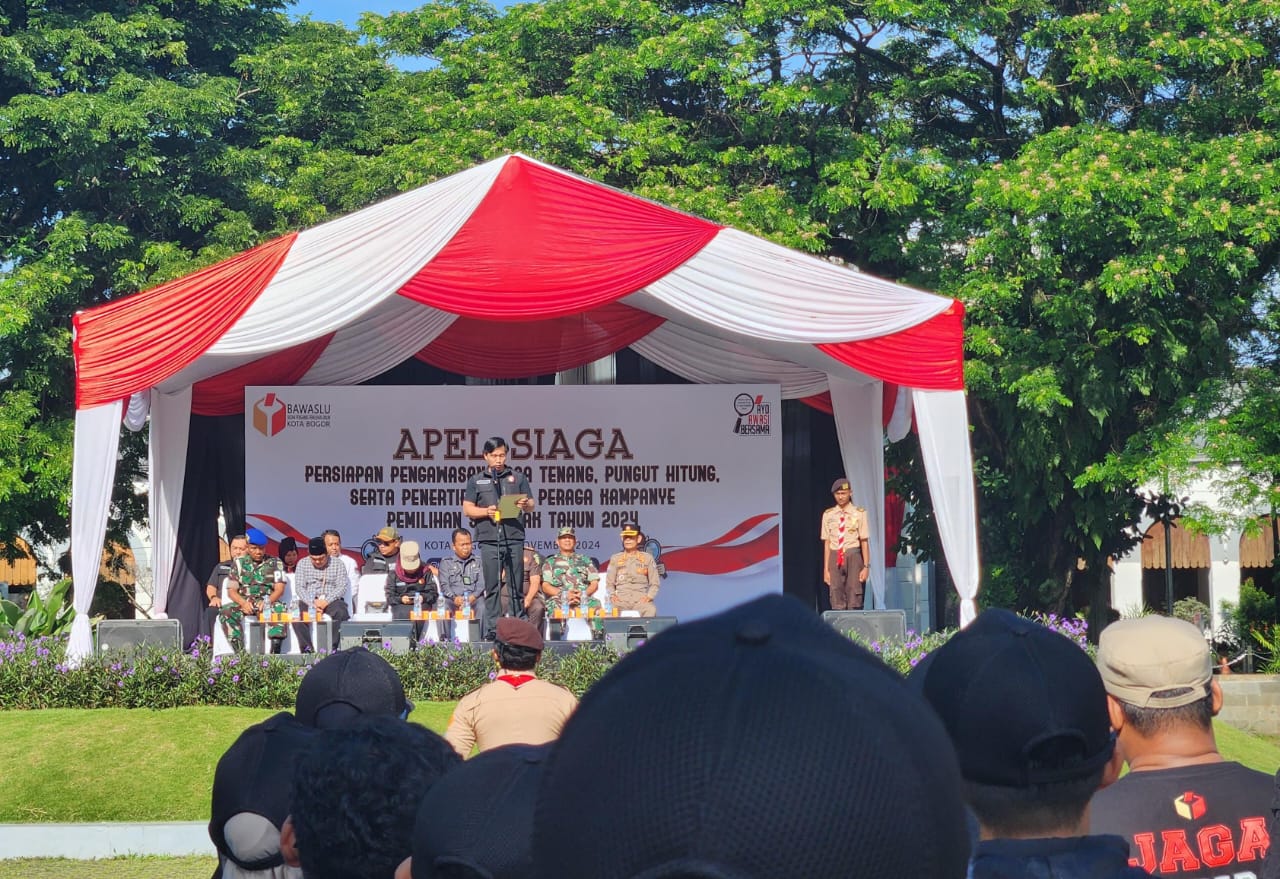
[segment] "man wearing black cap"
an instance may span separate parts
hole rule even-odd
[[[278,558],[266,556],[267,537],[259,529],[251,528],[246,532],[248,547],[246,554],[235,560],[231,568],[229,594],[233,602],[223,606],[221,616],[229,631],[230,639],[237,650],[243,648],[243,617],[286,612],[286,607],[279,601],[285,589],[285,576],[282,562]],[[280,653],[286,633],[283,622],[267,626],[267,636],[271,641],[271,653]]]
[[[506,614],[522,617],[523,611],[514,592],[507,608],[501,607],[500,594],[502,579],[499,569],[505,567],[508,583],[521,582],[519,559],[525,540],[524,515],[534,509],[532,490],[525,475],[507,466],[508,448],[505,439],[496,436],[488,438],[482,447],[486,467],[469,478],[464,488],[463,515],[469,518],[480,550],[485,590],[483,633],[485,640],[493,640],[497,619]],[[499,508],[503,496],[516,496],[518,513],[514,516],[502,517]]]
[[[773,594],[721,614],[668,629],[613,667],[585,696],[553,748],[538,792],[533,835],[535,877],[608,879],[638,877],[732,877],[740,879],[830,879],[909,877],[960,879],[965,875],[969,846],[955,755],[937,718],[896,673],[823,622],[795,599]],[[608,815],[584,825],[579,816]]]
[[[932,705],[953,742],[965,783],[964,794],[979,823],[979,840],[970,868],[969,879],[1002,879],[1019,876],[1101,879],[1146,876],[1144,872],[1128,865],[1128,844],[1119,836],[1089,836],[1089,800],[1097,790],[1118,778],[1120,763],[1111,734],[1102,679],[1084,651],[1065,636],[1004,610],[990,609],[923,661],[910,675],[910,681]]]
[[[532,847],[533,818],[539,784],[551,745],[507,745],[481,753],[450,771],[429,789],[419,806],[412,839],[412,855],[398,867],[394,879],[465,879],[526,879],[533,875]],[[494,816],[500,816],[501,833],[493,832]]]
[[[544,647],[543,637],[529,622],[505,616],[498,621],[493,657],[499,669],[496,679],[463,697],[459,702],[446,730],[445,738],[463,758],[468,757],[474,745],[482,751],[499,746],[518,743],[539,744],[555,740],[577,704],[577,698],[565,688],[537,678],[534,670]]]
[[[308,611],[314,608],[317,613],[323,613],[333,621],[331,650],[336,650],[339,644],[341,623],[351,618],[345,597],[350,587],[345,567],[327,553],[324,537],[312,537],[308,543],[308,555],[299,561],[295,576],[295,586],[294,593],[301,611]],[[302,652],[308,653],[313,651],[310,627],[308,623],[294,622],[293,629]]]
[[[384,659],[360,647],[329,656],[311,667],[299,686],[294,715],[283,712],[248,728],[219,760],[214,776],[209,834],[219,855],[221,879],[295,879],[301,871],[285,865],[280,849],[280,830],[289,812],[289,788],[297,755],[315,738],[318,730],[343,728],[369,717],[405,718],[412,709],[397,673]]]
[[[606,576],[606,588],[612,607],[619,610],[636,610],[644,617],[656,616],[655,602],[660,586],[660,580],[656,562],[650,554],[639,549],[640,531],[636,523],[625,523],[620,531],[624,551],[614,554],[610,559]]]
[[[869,571],[870,557],[866,509],[852,505],[850,482],[842,476],[831,485],[836,505],[824,510],[821,521],[821,540],[823,545],[824,583],[828,586],[831,610],[858,610],[864,607],[865,585]]]

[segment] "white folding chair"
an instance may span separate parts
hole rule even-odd
[[[220,617],[215,617],[212,635],[212,651],[214,656],[225,655],[234,652],[231,644],[224,631]],[[222,581],[221,594],[223,604],[230,602],[229,585],[231,581],[229,576]]]
[[[386,575],[379,573],[360,576],[355,592],[354,600],[349,599],[348,605],[351,610],[351,620],[358,622],[382,622],[389,621],[393,618],[385,593]]]

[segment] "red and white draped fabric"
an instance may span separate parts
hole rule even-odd
[[[962,306],[958,302],[870,276],[659,205],[533,160],[512,154],[315,227],[278,238],[181,279],[74,316],[77,405],[75,509],[107,504],[85,486],[111,483],[122,402],[151,391],[153,514],[159,574],[173,562],[158,557],[172,548],[173,504],[180,495],[189,413],[230,414],[243,409],[243,387],[253,384],[341,385],[359,383],[413,357],[465,375],[509,379],[576,368],[626,346],[692,382],[778,382],[787,398],[801,398],[834,411],[850,480],[870,514],[873,541],[883,536],[882,428],[888,411],[889,434],[904,435],[914,415],[938,475],[934,508],[955,512],[942,537],[949,556],[966,559],[955,577],[963,593],[977,594],[976,543],[962,376]],[[73,564],[81,582],[95,578],[106,513],[72,516]],[[514,367],[483,354],[509,344],[525,352]],[[888,402],[881,383],[912,389]],[[75,562],[93,548],[93,565]]]

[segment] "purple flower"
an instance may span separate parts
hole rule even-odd
[[[306,672],[306,668],[299,668],[296,673],[298,677],[304,676]]]
[[[265,669],[269,667],[269,663],[267,660],[263,660],[261,664],[261,667]]]
[[[38,665],[38,661],[34,659],[30,662],[30,666],[34,667]]]
[[[240,676],[237,674],[232,677],[233,683],[238,684],[240,681]]]
[[[123,688],[124,686],[124,681],[122,680],[118,680],[117,683],[117,688]]]
[[[207,683],[208,685],[212,685],[216,682],[215,681],[213,677],[209,677],[208,679],[207,677]]]
[[[449,665],[449,661],[446,659],[441,662],[441,668],[447,668]]]
[[[489,680],[491,681],[496,680],[497,675],[496,672],[490,672],[488,676]]]

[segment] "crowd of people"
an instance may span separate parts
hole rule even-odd
[[[247,730],[216,769],[211,826],[223,879],[425,879],[431,877],[800,877],[894,876],[1061,879],[1127,877],[1274,877],[1280,874],[1280,853],[1270,853],[1274,780],[1222,757],[1211,724],[1223,701],[1204,638],[1190,623],[1161,617],[1120,620],[1102,631],[1096,662],[1062,634],[1003,610],[987,610],[903,678],[791,598],[773,595],[668,630],[623,659],[581,699],[534,675],[543,637],[528,621],[503,617],[495,628],[495,680],[461,700],[443,738],[407,721],[413,708],[389,664],[361,648],[340,652],[316,664],[302,681],[294,714],[282,714]]]

